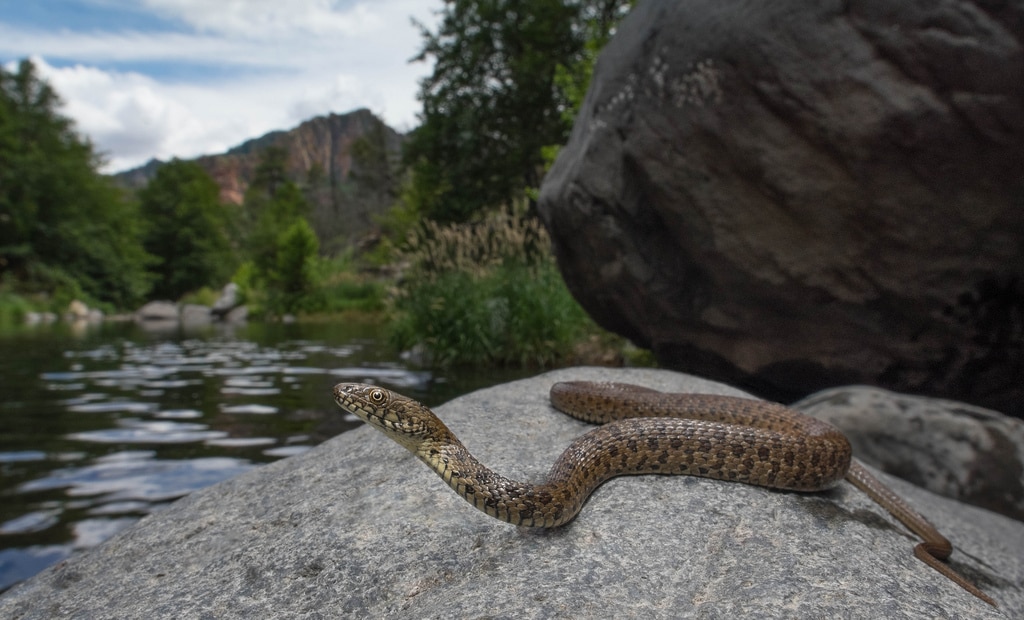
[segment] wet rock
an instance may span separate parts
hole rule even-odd
[[[829,386],[862,383],[965,401],[1016,415],[1024,415],[1024,252],[1024,19],[1019,2],[873,0],[811,3],[793,0],[759,3],[649,0],[638,4],[601,55],[571,137],[544,182],[538,204],[569,288],[598,323],[653,351],[660,364],[739,384],[779,400],[791,400]]]
[[[999,601],[1000,611],[991,608],[913,557],[914,538],[869,499],[844,481],[833,491],[811,494],[777,492],[747,485],[688,477],[646,476],[614,479],[597,490],[574,523],[549,532],[506,525],[475,510],[407,451],[371,428],[350,431],[302,455],[280,461],[195,493],[93,549],[48,570],[0,597],[0,618],[23,618],[482,617],[550,618],[555,617],[782,617],[995,618],[1024,615],[1024,523],[938,496],[887,476],[882,478],[936,524],[957,546],[952,565]],[[552,410],[546,391],[555,381],[577,379],[631,381],[664,390],[739,394],[729,387],[675,373],[657,370],[571,368],[491,388],[461,397],[435,410],[480,460],[511,477],[538,480],[568,443],[589,427]]]

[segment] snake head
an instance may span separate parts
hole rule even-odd
[[[427,407],[412,399],[378,386],[352,383],[341,383],[334,387],[333,392],[336,403],[343,409],[355,415],[368,424],[415,453],[440,429],[447,430],[437,417]]]

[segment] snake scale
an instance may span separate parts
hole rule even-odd
[[[634,385],[615,383],[565,382],[553,385],[549,397],[554,407],[578,419],[601,425],[574,440],[555,462],[544,483],[532,484],[505,478],[480,463],[430,409],[416,401],[378,386],[346,383],[335,385],[334,396],[338,405],[405,447],[436,472],[451,488],[479,510],[508,523],[531,527],[557,527],[574,519],[594,489],[614,476],[641,474],[686,474],[792,491],[811,492],[833,488],[845,477],[924,540],[915,547],[915,556],[985,602],[995,606],[993,600],[943,562],[952,552],[952,545],[932,525],[854,459],[848,439],[831,425],[778,404],[742,398],[701,394],[670,394]]]

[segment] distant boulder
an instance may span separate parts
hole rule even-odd
[[[76,299],[69,303],[65,316],[70,320],[88,320],[90,316],[90,309],[85,303]]]
[[[223,321],[227,323],[244,323],[248,318],[248,307],[243,305],[234,308],[223,317]]]
[[[178,305],[169,301],[151,301],[136,311],[135,316],[137,321],[146,322],[160,322],[179,321],[180,310]]]
[[[220,296],[211,308],[211,312],[217,317],[222,318],[240,304],[239,286],[233,282],[229,282],[223,289]]]
[[[195,327],[210,324],[213,318],[210,307],[196,304],[184,304],[180,310],[180,320],[183,325],[187,327]]]

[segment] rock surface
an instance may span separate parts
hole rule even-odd
[[[934,492],[1024,521],[1024,422],[993,411],[948,400],[912,396],[864,386],[852,386],[825,390],[794,403],[793,407],[831,423],[845,433],[862,461]]]
[[[452,617],[537,618],[570,617],[776,617],[993,618],[1024,615],[1024,525],[1006,517],[957,503],[883,475],[894,488],[927,516],[958,545],[951,564],[1001,603],[996,611],[913,558],[914,539],[884,511],[846,483],[827,493],[799,494],[689,477],[648,476],[613,480],[597,490],[574,523],[550,532],[510,527],[475,510],[409,453],[373,429],[361,427],[306,452],[190,495],[96,548],[48,570],[0,597],[0,618],[227,618]],[[547,390],[554,381],[574,379],[630,381],[665,390],[738,394],[728,387],[666,371],[580,368],[557,371],[466,395],[435,410],[481,460],[507,475],[539,480],[560,451],[588,426],[554,412],[547,403]]]
[[[233,282],[229,282],[224,286],[220,295],[211,308],[212,315],[222,318],[241,303],[239,286]]]
[[[653,350],[661,364],[741,385],[786,402],[831,385],[861,383],[961,400],[1019,416],[1024,414],[1024,139],[1024,3],[959,0],[937,3],[893,0],[737,2],[648,0],[637,5],[602,54],[569,142],[544,181],[539,206],[569,288],[599,324]]]
[[[178,304],[168,301],[152,301],[147,303],[136,311],[135,316],[136,320],[142,322],[175,322],[179,321],[180,311]]]
[[[223,322],[231,324],[237,324],[246,322],[248,318],[248,307],[244,305],[237,306],[229,311],[224,315]]]
[[[87,320],[90,315],[90,310],[86,304],[80,300],[74,299],[69,304],[65,316],[70,320]]]
[[[180,320],[182,325],[187,328],[192,328],[207,325],[211,323],[213,319],[213,315],[211,311],[211,307],[198,304],[183,304],[180,309]]]

